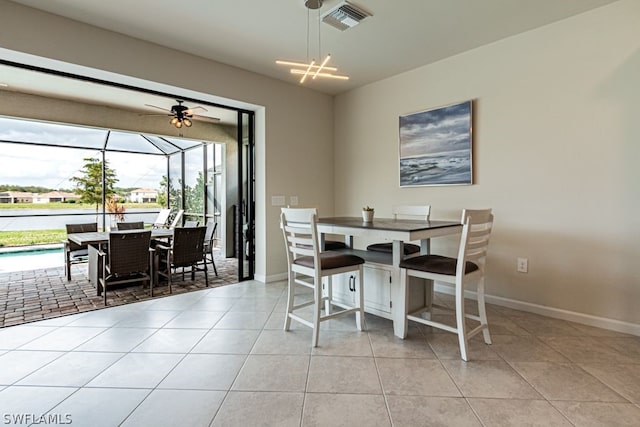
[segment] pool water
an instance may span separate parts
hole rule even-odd
[[[64,257],[63,248],[58,245],[54,246],[40,247],[8,248],[0,250],[0,273],[31,270],[64,266]]]

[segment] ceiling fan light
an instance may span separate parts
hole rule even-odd
[[[183,124],[181,120],[180,122],[179,119],[175,124],[175,125],[177,128],[181,128]]]
[[[173,117],[170,121],[170,123],[174,125],[179,121],[177,117]]]
[[[192,125],[192,121],[190,119],[186,118],[183,121],[184,125],[188,127],[191,127]]]

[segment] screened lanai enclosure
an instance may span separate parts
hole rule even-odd
[[[7,231],[63,229],[69,223],[97,222],[103,230],[113,229],[121,221],[142,221],[146,224],[153,224],[161,208],[171,208],[172,216],[181,210],[185,212],[178,225],[197,220],[201,226],[208,221],[216,221],[216,240],[223,257],[238,258],[238,280],[253,278],[252,178],[252,150],[248,142],[251,117],[239,112],[236,143],[207,141],[22,119],[0,117],[0,184],[5,188],[0,193],[0,233]],[[79,182],[92,174],[97,176],[98,189],[93,188],[103,199],[89,208],[79,206],[81,190],[90,184]],[[12,191],[10,184],[19,184],[23,191]],[[14,210],[10,205],[21,206]],[[24,191],[26,187],[35,191]]]

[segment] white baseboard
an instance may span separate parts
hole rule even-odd
[[[285,273],[280,273],[273,275],[268,276],[262,275],[254,275],[254,280],[264,283],[269,283],[287,280],[288,276],[288,272],[283,272]]]
[[[537,314],[559,319],[601,328],[619,332],[640,336],[640,324],[637,324],[575,312],[567,310],[510,299],[485,294],[485,301],[492,304],[505,307]],[[439,284],[436,284],[435,291],[451,295],[455,294],[453,287]],[[476,300],[476,292],[466,291],[464,297]]]

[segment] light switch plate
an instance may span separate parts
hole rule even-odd
[[[284,206],[286,202],[286,199],[284,195],[275,195],[271,197],[271,202],[272,206]]]
[[[297,206],[298,204],[298,196],[290,196],[290,206]]]

